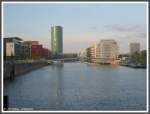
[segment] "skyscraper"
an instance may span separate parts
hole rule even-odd
[[[136,52],[140,52],[140,43],[130,43],[130,54],[132,54]]]
[[[63,54],[63,28],[60,26],[54,26],[52,27],[51,28],[51,49],[53,54],[55,55],[59,55]]]

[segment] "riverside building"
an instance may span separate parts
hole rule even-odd
[[[98,55],[100,59],[100,62],[105,63],[109,63],[114,60],[117,59],[119,53],[118,49],[118,45],[116,41],[109,39],[111,40],[101,40],[101,41],[99,45],[99,55]]]
[[[90,58],[89,61],[95,63],[109,63],[114,62],[117,58],[119,53],[118,48],[119,50],[117,42],[111,39],[107,39],[109,40],[101,40],[99,43],[95,44],[92,46],[86,49],[86,52],[87,58]]]
[[[18,37],[6,37],[8,38],[4,38],[4,56],[19,56],[23,54],[22,51],[22,43],[21,45],[22,39]]]

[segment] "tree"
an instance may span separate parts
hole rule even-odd
[[[144,51],[141,51],[140,56],[140,60],[142,64],[146,64],[146,62],[147,56],[146,58],[147,55],[146,50],[142,50]]]
[[[132,61],[135,61],[136,63],[140,61],[140,53],[136,52],[132,54],[131,57]]]

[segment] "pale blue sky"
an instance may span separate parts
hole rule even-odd
[[[118,42],[120,53],[124,53],[128,52],[129,42],[141,42],[141,49],[146,49],[146,4],[134,4],[4,4],[4,13],[3,17],[4,23],[4,37],[16,36],[20,37],[25,40],[37,40],[45,46],[43,47],[51,48],[51,35],[50,37],[51,26],[56,25],[63,26],[63,34],[64,52],[78,52],[82,49],[84,49],[98,42],[102,39],[113,39]]]

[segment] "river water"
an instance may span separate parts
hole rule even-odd
[[[93,110],[104,110],[108,111],[113,110],[146,110],[146,69],[137,69],[126,67],[121,66],[105,65],[97,65],[74,62],[75,63],[66,63],[62,66],[57,66],[55,65],[51,66],[47,66],[42,68],[20,76],[16,77],[14,81],[9,81],[5,82],[4,87],[4,95],[9,95],[9,108],[31,108],[34,110]]]

